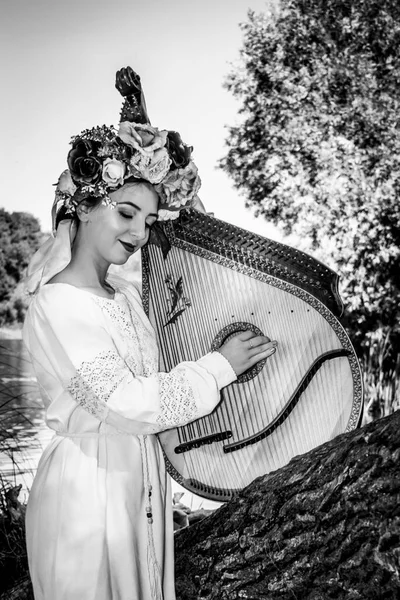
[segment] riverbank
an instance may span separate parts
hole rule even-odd
[[[21,340],[22,338],[22,325],[18,325],[14,327],[0,327],[0,340]]]

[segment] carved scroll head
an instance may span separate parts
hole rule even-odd
[[[120,122],[127,121],[144,124],[150,124],[150,120],[148,116],[147,111],[144,94],[142,89],[140,77],[129,65],[117,71],[115,87],[123,97],[124,101],[120,117]]]

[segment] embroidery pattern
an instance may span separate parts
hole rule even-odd
[[[134,375],[139,375],[148,376],[157,371],[158,361],[158,351],[155,339],[131,309],[130,304],[124,294],[121,294],[122,304],[120,301],[104,302],[102,298],[96,298],[95,301],[107,315],[119,331],[127,346],[128,353],[125,359],[127,365]]]
[[[162,426],[171,427],[188,422],[196,418],[198,411],[196,402],[191,385],[183,373],[175,370],[170,373],[160,374],[160,393],[162,412],[157,418],[157,422]]]
[[[105,421],[108,414],[108,408],[106,404],[112,394],[125,377],[125,364],[119,355],[111,351],[100,352],[92,361],[83,362],[77,371],[77,375],[72,378],[67,388],[77,403],[78,403],[87,411],[101,421]]]

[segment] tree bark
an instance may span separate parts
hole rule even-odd
[[[400,598],[400,488],[399,468],[400,448],[400,411],[348,434],[344,434],[304,455],[296,457],[282,469],[257,479],[233,499],[201,522],[175,533],[177,600],[296,600],[380,600]]]

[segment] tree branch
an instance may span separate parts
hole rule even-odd
[[[295,458],[286,467],[256,480],[229,503],[201,522],[176,534],[176,558],[177,600],[233,600],[245,598],[249,600],[320,600],[341,599],[377,600],[398,598],[400,594],[400,488],[399,468],[400,447],[400,411],[358,430],[342,435],[304,455]]]

